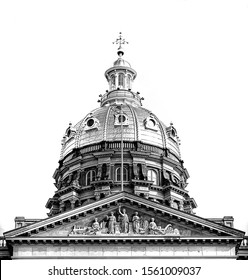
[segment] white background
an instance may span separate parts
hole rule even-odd
[[[143,105],[154,112],[167,126],[172,120],[182,143],[181,148],[182,158],[190,174],[189,184],[187,189],[198,205],[195,214],[207,218],[234,215],[236,228],[248,232],[247,200],[248,116],[247,110],[248,78],[248,0],[200,0],[106,1],[45,1],[0,1],[0,91],[1,95],[0,124],[0,171],[0,233],[13,229],[15,216],[24,216],[28,218],[45,218],[48,211],[45,207],[48,198],[53,196],[55,189],[52,177],[54,171],[58,166],[62,137],[70,121],[75,124],[92,110],[99,106],[98,95],[103,94],[108,86],[103,74],[117,58],[116,52],[117,46],[111,43],[117,38],[120,31],[129,43],[125,48],[125,58],[138,73],[133,89],[140,92],[145,99]]]

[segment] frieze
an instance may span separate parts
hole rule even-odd
[[[165,224],[158,223],[155,218],[144,215],[142,216],[138,211],[132,212],[127,212],[125,208],[122,209],[120,205],[115,214],[112,210],[109,215],[105,215],[102,217],[94,217],[94,220],[86,223],[78,223],[72,226],[69,236],[82,235],[141,235],[173,235],[177,236],[181,235],[180,230],[169,223]],[[188,235],[190,235],[190,231],[186,231]],[[184,235],[186,232],[182,231]]]

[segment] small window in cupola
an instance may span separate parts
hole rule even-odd
[[[118,86],[121,88],[125,87],[124,86],[124,74],[122,73],[121,72],[118,76]]]
[[[115,85],[115,75],[113,75],[115,74],[111,75],[111,84],[114,85]]]
[[[116,78],[114,74],[112,74],[110,78],[110,89],[113,90],[116,88]]]
[[[132,80],[131,75],[127,75],[126,81],[127,81],[126,85],[127,83],[127,89],[131,89],[131,78]]]

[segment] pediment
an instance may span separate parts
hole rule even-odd
[[[154,211],[147,211],[135,205],[118,204],[110,209],[106,209],[99,212],[90,213],[89,215],[80,218],[51,229],[45,231],[40,231],[35,234],[35,236],[52,236],[75,237],[98,236],[114,236],[122,238],[129,236],[145,236],[149,235],[156,236],[192,236],[207,235],[201,230],[197,230],[189,225],[181,225],[180,222],[174,222],[170,221],[165,217],[156,217]]]
[[[34,238],[77,238],[81,239],[86,238],[101,238],[103,237],[119,239],[136,237],[145,238],[182,238],[187,237],[192,238],[196,237],[198,238],[241,237],[245,234],[241,231],[218,224],[194,215],[189,214],[179,210],[171,208],[135,195],[128,193],[122,192],[74,209],[21,228],[4,233],[7,238],[29,237]]]

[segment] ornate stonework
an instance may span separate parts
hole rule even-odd
[[[100,107],[90,112],[75,125],[69,124],[62,139],[62,146],[59,164],[53,175],[56,189],[53,197],[48,200],[46,206],[49,210],[48,219],[32,221],[22,217],[16,221],[17,228],[5,233],[4,241],[14,258],[53,257],[51,258],[80,257],[213,257],[235,257],[244,235],[241,231],[232,228],[233,221],[232,217],[214,220],[197,217],[193,211],[197,206],[187,189],[189,174],[182,161],[179,147],[180,141],[176,130],[172,123],[167,126],[150,111],[142,106],[143,97],[131,89],[137,73],[123,57],[124,53],[122,46],[125,42],[121,35],[116,41],[119,45],[118,58],[105,74],[110,89],[99,95]]]

